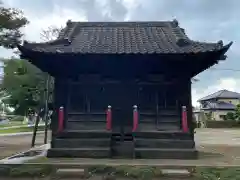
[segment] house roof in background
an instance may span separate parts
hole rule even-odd
[[[62,30],[58,39],[51,42],[43,43],[30,43],[26,42],[23,47],[19,46],[20,51],[26,49],[33,51],[51,53],[64,53],[97,54],[178,54],[199,53],[219,51],[226,51],[231,46],[232,42],[224,46],[222,41],[220,41],[213,43],[200,42],[189,39],[185,33],[184,29],[180,28],[177,20],[171,21],[141,22],[76,22],[68,21],[66,27]]]
[[[209,109],[213,110],[215,109],[218,110],[235,110],[236,108],[237,107],[233,104],[219,101],[209,101],[205,104],[204,108],[200,108],[203,110],[209,110],[207,109],[211,110]]]
[[[209,95],[198,100],[198,102],[205,101],[213,99],[221,98],[225,99],[223,98],[229,99],[227,98],[232,99],[240,99],[240,93],[235,92],[226,90],[226,89],[222,90],[221,90]]]

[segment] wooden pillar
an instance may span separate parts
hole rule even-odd
[[[191,85],[192,83],[190,78],[187,83],[187,106],[186,104],[187,108],[187,115],[189,130],[193,138],[194,136],[194,127],[195,129],[193,119],[192,104],[192,96],[191,89]]]
[[[51,121],[52,129],[52,137],[54,138],[57,133],[58,129],[58,112],[60,107],[63,106],[64,108],[64,126],[66,126],[67,114],[67,101],[69,93],[68,92],[68,81],[64,79],[57,77],[55,77],[54,84],[54,97],[53,99],[54,103],[53,120]]]
[[[179,96],[180,100],[179,104],[182,108],[182,106],[186,106],[187,114],[187,119],[189,130],[193,138],[194,136],[194,127],[192,115],[192,105],[191,88],[191,79],[189,78],[188,80],[184,80],[180,83],[182,84],[179,88],[181,92]],[[181,128],[182,126],[182,121],[181,123]]]

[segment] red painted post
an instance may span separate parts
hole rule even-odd
[[[59,112],[58,117],[58,132],[62,132],[63,131],[64,117],[64,108],[61,106],[59,109],[59,110],[58,114]]]
[[[137,130],[138,126],[138,121],[139,117],[138,116],[138,112],[137,105],[134,105],[133,108],[133,127],[132,131],[135,132]]]
[[[188,132],[188,126],[187,117],[187,113],[186,106],[182,106],[182,128],[183,132]]]
[[[107,121],[106,124],[106,128],[107,130],[111,130],[112,128],[112,115],[111,106],[109,105],[107,109],[106,116],[107,114],[106,121]]]

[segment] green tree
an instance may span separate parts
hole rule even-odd
[[[236,116],[234,112],[228,112],[226,115],[224,120],[232,120],[232,121],[236,120]]]
[[[238,121],[240,121],[240,104],[238,104],[235,110],[235,114],[234,112],[235,116],[235,119]]]
[[[4,102],[4,103],[8,104],[15,109],[15,113],[21,115],[25,115],[25,114],[29,108],[36,110],[42,106],[43,102],[46,80],[47,75],[33,65],[29,62],[25,60],[17,59],[11,59],[3,61],[4,65],[4,75],[1,86],[2,91],[6,91],[9,96]]]
[[[17,44],[18,44],[21,42],[21,38],[23,34],[21,33],[20,29],[26,25],[27,23],[28,25],[28,20],[23,16],[23,12],[17,9],[13,8],[8,8],[4,7],[3,3],[0,0],[0,46],[2,46],[6,48],[15,48]]]

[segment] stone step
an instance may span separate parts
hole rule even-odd
[[[135,138],[135,147],[138,148],[156,148],[175,149],[191,149],[195,147],[195,144],[193,140],[187,140],[163,139],[151,139],[139,138]]]
[[[112,134],[112,132],[105,130],[66,130],[62,132],[57,135],[57,138],[71,138],[75,139],[84,138],[90,138],[88,139],[94,138],[98,139],[105,138],[110,138]]]
[[[106,113],[96,113],[92,114],[94,113],[90,114],[86,113],[80,114],[82,113],[76,114],[69,113],[68,116],[68,121],[71,122],[89,122],[87,121],[96,122],[105,122],[106,124]]]
[[[138,131],[155,131],[159,130],[163,131],[165,130],[170,131],[168,130],[175,131],[179,131],[180,129],[180,124],[172,123],[174,124],[168,123],[163,123],[156,125],[157,124],[143,123],[140,122],[138,126]]]
[[[135,157],[134,150],[134,142],[132,141],[116,141],[112,142],[112,148],[111,146],[112,154],[112,158],[119,158],[124,159],[122,158],[133,159]]]
[[[66,124],[66,128],[72,130],[88,130],[97,129],[101,130],[102,128],[102,130],[106,129],[106,121],[103,122],[99,121],[92,121],[88,120],[90,121],[68,121]]]
[[[59,157],[66,158],[110,158],[111,156],[111,152],[110,147],[106,148],[100,147],[102,148],[97,147],[99,148],[93,147],[95,148],[53,148],[49,149],[47,153],[47,157],[52,158],[61,158]]]
[[[65,147],[72,148],[79,148],[84,147],[82,148],[89,147],[109,147],[111,142],[111,138],[105,138],[91,139],[87,138],[71,139],[62,139],[59,138],[52,140],[52,147],[57,148]]]
[[[190,159],[197,159],[198,152],[194,149],[171,149],[153,148],[135,148],[135,157],[138,159]]]
[[[170,139],[187,140],[191,140],[192,138],[190,134],[191,133],[185,133],[179,130],[163,131],[159,131],[155,130],[157,131],[138,131],[133,133],[134,137],[136,138],[140,138],[157,139]]]
[[[161,122],[164,123],[179,123],[181,122],[181,118],[180,116],[176,116],[160,117],[159,115],[158,119],[156,116],[151,117],[145,116],[139,116],[139,122],[142,123],[140,122],[145,123],[155,123],[156,125],[156,122],[161,123]]]

